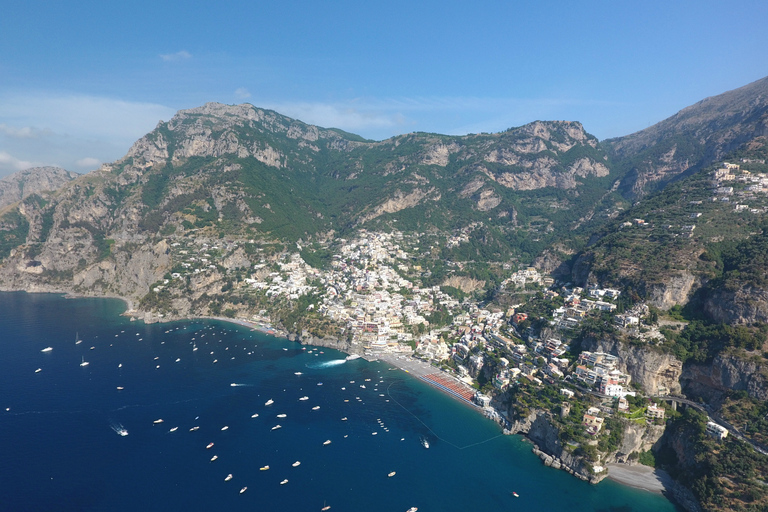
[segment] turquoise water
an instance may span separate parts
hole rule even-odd
[[[388,370],[388,365],[357,360],[344,363],[342,353],[326,349],[314,349],[218,321],[192,321],[147,325],[118,316],[124,307],[120,301],[97,299],[67,300],[55,295],[0,293],[0,437],[4,444],[0,461],[0,509],[13,511],[262,510],[319,510],[327,503],[333,511],[404,511],[414,505],[421,511],[513,510],[518,511],[671,511],[675,508],[663,497],[605,481],[595,487],[542,465],[521,436],[501,436],[499,427],[470,408],[402,372]],[[432,442],[428,451],[418,441],[424,435]],[[114,432],[121,425],[130,433],[125,437]]]

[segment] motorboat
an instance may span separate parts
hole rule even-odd
[[[190,432],[195,431],[199,429],[199,426],[192,426],[194,427],[190,428]]]
[[[174,432],[178,430],[178,426],[176,426],[172,428],[168,431],[170,432]]]
[[[513,491],[512,494],[515,497],[519,497],[519,494]]]
[[[350,354],[352,355],[348,355],[345,359],[347,361],[351,361],[357,359],[361,357],[359,354]]]
[[[215,443],[211,442],[206,446],[206,449],[209,449],[213,447]]]
[[[423,436],[420,437],[420,442],[425,449],[428,449],[430,446],[429,442],[427,438]]]
[[[316,406],[312,407],[312,410],[316,410],[320,409],[320,406]]]
[[[161,417],[160,419],[155,420],[154,419],[153,424],[159,424],[164,422],[164,421]]]
[[[219,456],[215,455],[209,460],[212,462],[218,459],[218,457]]]
[[[225,478],[224,481],[230,481],[233,477],[233,475],[232,474],[228,474]]]
[[[271,430],[276,430],[282,428],[280,424],[273,426]]]
[[[273,404],[274,402],[274,400],[273,399],[269,399],[266,403],[265,401],[265,406],[269,406]]]
[[[327,445],[331,444],[331,441],[329,440],[327,440],[323,442],[323,445]]]
[[[277,418],[285,418],[287,415],[284,413],[282,413],[277,415]]]
[[[227,426],[223,426],[221,429],[221,431],[225,431],[228,430],[229,427]]]
[[[298,376],[302,375],[304,373],[300,372],[295,372],[294,374]]]
[[[305,401],[309,399],[308,396],[304,396],[298,399],[301,401]]]
[[[49,352],[50,352],[54,349],[51,347],[47,347],[43,349],[40,351],[46,353]]]
[[[266,465],[262,467],[259,469],[262,471],[269,470],[269,465]]]
[[[39,368],[35,370],[35,373],[38,373],[42,371],[42,370],[43,369]]]
[[[390,477],[390,478],[396,475],[396,473],[397,472],[393,471],[389,473],[388,472],[388,477]]]
[[[247,486],[246,486],[242,488],[241,487],[240,494],[242,494],[247,490]]]
[[[284,485],[288,483],[288,479],[285,479],[280,482],[280,485]]]
[[[259,416],[258,413],[256,413],[252,415],[251,418],[257,418]]]
[[[299,461],[297,461],[292,464],[292,467],[296,467],[300,465],[302,463]]]

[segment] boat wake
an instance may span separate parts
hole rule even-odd
[[[121,436],[127,436],[128,434],[127,428],[126,430],[123,425],[119,423],[111,423],[110,427],[111,427],[114,432]]]
[[[326,362],[308,364],[307,367],[314,369],[323,369],[338,366],[347,362],[346,359],[337,359],[339,360],[325,361]]]

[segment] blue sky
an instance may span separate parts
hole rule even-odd
[[[768,1],[535,1],[420,1],[232,2],[162,1],[100,2],[7,2],[0,12],[0,176],[34,165],[56,165],[82,173],[123,156],[133,142],[178,111],[210,102],[252,103],[319,126],[338,127],[374,140],[414,131],[460,134],[498,131],[537,120],[577,120],[600,139],[624,135],[647,127],[704,98],[737,88],[768,75]]]

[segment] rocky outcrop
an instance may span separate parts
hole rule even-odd
[[[747,325],[757,323],[768,323],[768,290],[749,285],[744,285],[734,290],[722,288],[710,291],[704,305],[705,312],[714,320],[722,323]]]
[[[682,373],[682,362],[670,354],[663,353],[645,346],[631,346],[614,337],[606,337],[601,339],[587,338],[582,343],[582,348],[591,351],[600,351],[612,354],[618,357],[620,369],[631,376],[632,381],[640,385],[647,394],[654,395],[672,395],[681,393],[681,388],[679,380]]]
[[[0,180],[0,210],[6,206],[19,201],[33,194],[38,194],[49,191],[55,191],[79,175],[78,174],[56,167],[37,167],[24,170],[5,177]]]
[[[663,282],[659,283],[648,284],[647,289],[648,303],[662,310],[667,310],[676,305],[683,305],[687,303],[692,293],[701,286],[701,280],[688,271],[681,271],[676,274],[668,276]]]
[[[718,354],[710,364],[687,363],[681,377],[683,385],[687,392],[696,396],[700,396],[708,402],[719,402],[728,391],[745,391],[754,399],[763,401],[768,399],[768,368],[761,357],[751,358],[743,353],[734,351]]]
[[[662,436],[664,432],[665,427],[645,424],[641,424],[627,421],[624,427],[624,431],[620,447],[614,457],[616,462],[620,463],[624,463],[628,462],[628,457],[634,452],[638,453],[647,451],[654,447]]]

